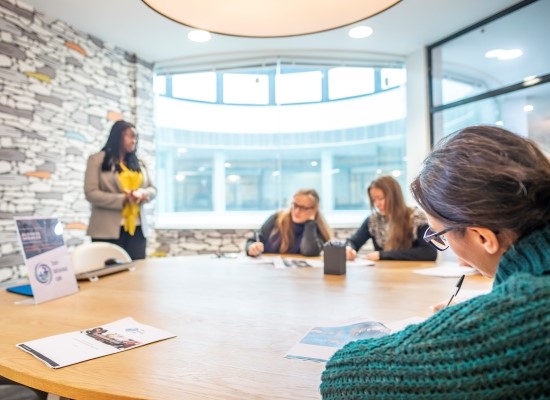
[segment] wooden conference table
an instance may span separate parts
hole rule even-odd
[[[0,375],[32,387],[73,399],[318,399],[320,378],[325,364],[284,358],[285,353],[314,325],[338,324],[365,316],[383,322],[391,322],[415,316],[427,317],[431,314],[429,306],[450,298],[457,278],[439,278],[415,274],[411,270],[435,266],[429,262],[377,262],[375,267],[348,266],[347,275],[324,275],[322,268],[298,268],[276,269],[271,265],[252,264],[247,258],[215,259],[210,256],[182,257],[151,259],[138,262],[136,270],[103,277],[96,282],[81,282],[79,293],[40,304],[14,304],[23,297],[1,290],[0,295]],[[18,343],[66,332],[78,331],[117,320],[128,316],[140,322],[174,333],[177,337],[116,354],[53,370],[14,345]],[[462,289],[489,290],[493,281],[477,275],[467,277]]]

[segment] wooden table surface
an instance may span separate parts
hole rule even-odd
[[[210,255],[152,259],[138,262],[136,270],[103,277],[96,282],[81,282],[79,293],[41,304],[15,304],[22,296],[2,290],[0,294],[0,375],[41,390],[75,399],[318,399],[320,378],[325,364],[284,358],[287,351],[314,325],[337,324],[365,316],[386,323],[414,316],[428,317],[431,313],[429,306],[450,298],[457,279],[430,277],[412,273],[413,269],[435,266],[430,262],[377,262],[375,267],[348,266],[347,274],[342,276],[324,275],[322,268],[299,268],[275,269],[271,266],[251,264],[247,259],[213,259]],[[129,316],[140,322],[174,333],[177,337],[116,354],[57,369],[51,369],[32,356],[15,347],[17,343],[101,325]],[[493,281],[477,275],[466,277],[463,289],[488,290]]]

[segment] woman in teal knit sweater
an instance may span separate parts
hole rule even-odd
[[[464,129],[445,140],[428,156],[419,175],[411,185],[413,196],[427,214],[430,226],[424,238],[440,251],[450,245],[462,263],[473,266],[485,276],[495,277],[493,289],[490,293],[444,309],[423,322],[382,338],[352,342],[337,352],[328,362],[322,375],[321,392],[324,399],[521,399],[550,398],[550,161],[531,141],[496,127],[478,126]]]

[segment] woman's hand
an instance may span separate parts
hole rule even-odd
[[[447,302],[444,302],[440,303],[430,306],[430,308],[434,314],[438,312],[447,307]],[[450,306],[456,304],[456,303],[457,302],[453,301],[448,305]]]
[[[247,254],[250,256],[255,257],[256,257],[262,254],[264,250],[264,244],[261,242],[254,242],[249,246]]]
[[[136,204],[136,199],[134,195],[133,196],[133,191],[129,190],[124,190],[125,200],[124,202],[128,204]]]
[[[144,190],[140,188],[136,190],[131,192],[136,204],[141,204],[147,201],[148,200],[148,196],[145,190]]]
[[[346,259],[350,261],[352,261],[356,258],[357,254],[357,252],[350,246],[346,246]]]
[[[379,251],[375,251],[375,252],[370,253],[366,255],[366,259],[373,261],[379,261],[380,259],[380,253]]]

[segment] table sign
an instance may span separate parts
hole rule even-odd
[[[35,303],[40,303],[78,292],[78,284],[72,267],[68,250],[64,242],[62,224],[54,217],[45,218],[35,217],[16,217],[15,220],[19,239],[23,252],[23,257],[28,270],[28,275]]]

